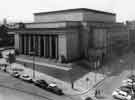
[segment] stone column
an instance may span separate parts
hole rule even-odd
[[[19,34],[17,32],[14,36],[15,42],[15,49],[19,49]]]
[[[58,59],[58,36],[55,36],[55,58]]]
[[[24,54],[24,35],[22,33],[21,37],[22,41],[22,52],[20,53]]]
[[[46,43],[47,41],[46,46],[47,44],[46,48],[47,52],[46,51],[47,57],[48,58],[50,54],[50,50],[48,49],[50,49],[49,44],[49,36],[47,36],[47,38]]]
[[[28,54],[30,54],[31,48],[31,35],[28,35]]]
[[[44,57],[46,57],[46,36],[43,36],[44,45],[43,49],[44,47]]]
[[[49,51],[50,49],[49,53],[49,57],[52,58],[52,36],[50,34],[49,39]]]
[[[26,54],[27,56],[29,51],[29,47],[28,44],[29,46],[28,41],[28,35],[26,35]]]
[[[36,42],[35,44],[36,39],[35,41],[36,38],[34,34],[33,35],[33,50],[35,53],[35,49],[36,45],[35,47]]]
[[[19,35],[19,39],[20,37],[19,42],[19,50],[21,54],[23,50],[22,51],[23,47],[22,42],[22,35]]]
[[[39,34],[38,39],[38,56],[41,56],[41,52],[40,54],[41,50],[41,45],[40,41],[41,43],[40,39],[41,41],[41,36]]]
[[[26,54],[26,35],[24,35],[24,54]]]

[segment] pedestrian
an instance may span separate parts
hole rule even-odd
[[[97,97],[98,92],[96,88],[95,93],[95,97]]]

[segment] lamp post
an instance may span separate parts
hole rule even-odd
[[[94,80],[95,78],[95,84],[96,82],[96,76],[97,70],[96,72],[97,68],[97,61],[94,62],[95,72],[95,76]]]
[[[35,78],[35,52],[34,51],[29,53],[32,55],[33,55],[33,78]]]

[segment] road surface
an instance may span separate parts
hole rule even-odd
[[[37,96],[31,95],[24,92],[16,91],[18,90],[11,89],[7,87],[0,86],[0,100],[51,100],[53,99],[45,98],[44,96],[44,98]]]
[[[0,100],[75,100],[75,99],[65,96],[59,96],[52,93],[39,88],[33,85],[34,84],[27,83],[19,79],[14,78],[8,74],[1,71],[0,72]]]

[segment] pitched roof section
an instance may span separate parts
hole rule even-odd
[[[34,15],[38,15],[49,14],[61,13],[70,12],[82,11],[86,11],[96,13],[104,14],[108,15],[112,15],[115,16],[117,14],[113,13],[107,12],[96,10],[85,8],[78,8],[76,9],[72,9],[60,10],[56,11],[44,12],[34,13]]]

